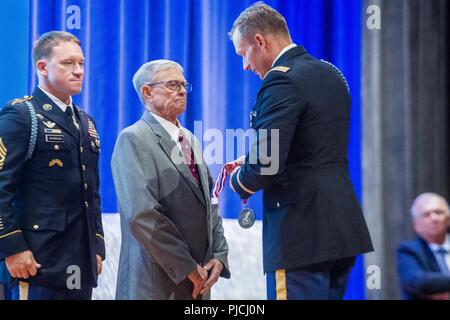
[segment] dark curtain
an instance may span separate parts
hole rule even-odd
[[[364,207],[376,251],[366,256],[366,263],[379,266],[381,271],[381,290],[368,290],[368,297],[387,299],[400,298],[395,251],[400,242],[414,237],[409,209],[415,197],[424,192],[436,192],[449,199],[449,159],[448,110],[449,106],[448,93],[448,14],[449,4],[447,0],[436,0],[426,1],[416,0],[376,1],[364,0],[364,7],[374,4],[381,8],[381,30],[364,29],[363,38],[363,132],[363,147]]]

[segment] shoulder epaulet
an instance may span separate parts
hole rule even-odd
[[[82,114],[86,114],[83,109],[82,109],[79,107],[74,105],[75,108],[77,108],[77,111]]]
[[[34,97],[30,96],[25,96],[21,98],[18,98],[14,99],[11,103],[11,105],[13,105],[27,101],[31,100]]]
[[[289,71],[291,69],[288,67],[282,66],[278,66],[276,67],[275,67],[269,70],[266,74],[264,78],[271,72],[273,71],[277,71],[285,73]]]

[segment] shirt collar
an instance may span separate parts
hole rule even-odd
[[[291,44],[282,49],[274,60],[272,64],[272,68],[273,68],[276,62],[284,53],[293,48],[297,46],[295,43],[291,43]]]
[[[39,86],[38,86],[40,90],[44,92],[64,113],[66,111],[67,105],[62,101],[58,98],[53,95]],[[72,97],[70,96],[69,96],[70,102],[69,101],[69,106],[72,106],[73,109],[72,101]]]
[[[163,118],[159,116],[152,112],[150,112],[151,114],[159,123],[166,131],[169,135],[170,135],[171,139],[178,143],[178,139],[180,131],[181,128],[182,130],[182,126],[177,119],[177,125],[174,124],[166,119]]]
[[[442,247],[443,248],[448,252],[450,252],[450,238],[448,234],[447,233],[444,243],[441,245],[433,243],[428,243],[429,248],[434,252],[435,252]]]

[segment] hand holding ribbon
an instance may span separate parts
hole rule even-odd
[[[245,156],[242,156],[237,159],[231,162],[227,163],[223,165],[220,173],[215,183],[212,202],[218,205],[219,192],[223,191],[226,179],[228,176],[232,176],[236,170],[238,170],[245,161]],[[254,214],[253,210],[247,207],[247,199],[241,199],[243,208],[240,213],[238,218],[239,223],[242,228],[250,228],[254,223],[256,219],[255,212]],[[231,185],[230,183],[231,190],[235,191]]]

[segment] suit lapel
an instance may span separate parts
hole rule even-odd
[[[191,133],[189,133],[191,141],[191,145],[193,146],[194,155],[196,162],[201,182],[203,193],[206,200],[209,205],[210,197],[209,182],[207,168],[206,170],[206,165],[204,161],[201,149],[196,140]]]
[[[208,174],[207,167],[204,161],[201,149],[196,140],[195,137],[190,137],[192,143],[190,144],[193,146],[194,154],[197,164],[197,166],[201,182],[204,199],[205,199],[207,208],[211,208],[211,203]],[[212,234],[211,228],[211,224],[207,222],[208,238],[208,253],[212,248],[212,238],[208,235]],[[207,218],[209,222],[210,220],[211,210],[207,210]],[[206,258],[205,263],[209,260],[209,255],[204,258]]]
[[[184,156],[179,149],[175,142],[171,139],[169,134],[165,130],[153,116],[146,110],[144,114],[141,119],[146,122],[160,139],[159,143],[162,149],[166,154],[170,161],[172,162],[186,182],[200,201],[206,207],[205,199],[200,189],[192,175],[192,174],[184,160]]]
[[[51,120],[56,123],[59,127],[78,140],[79,138],[79,133],[75,126],[67,122],[67,116],[44,92],[37,87],[33,93],[33,97],[35,98],[38,103],[36,110],[47,118]],[[43,108],[44,105],[50,105],[51,107],[47,108]]]

